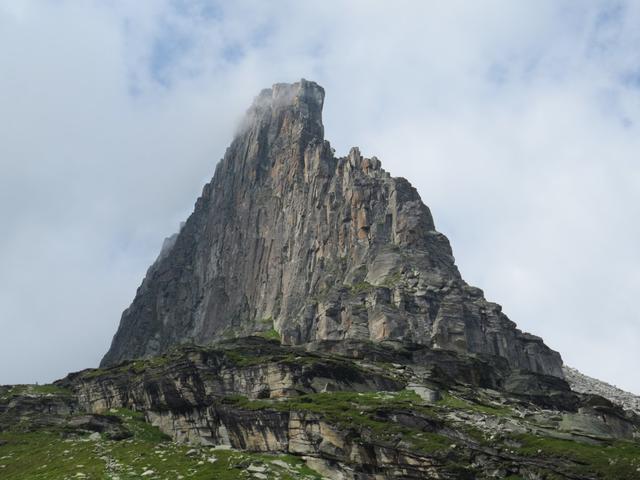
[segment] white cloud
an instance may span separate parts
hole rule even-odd
[[[382,159],[385,169],[412,180],[433,212],[438,226],[450,237],[464,277],[500,304],[522,328],[540,334],[572,364],[586,372],[640,393],[640,380],[629,368],[640,361],[640,325],[633,307],[640,284],[639,266],[640,170],[637,160],[640,113],[639,7],[631,2],[519,2],[492,0],[481,2],[324,2],[314,5],[298,2],[113,1],[109,2],[0,2],[0,211],[5,225],[0,241],[0,383],[42,381],[97,363],[145,271],[166,236],[184,219],[228,144],[238,118],[258,91],[274,82],[310,78],[326,87],[325,125],[328,139],[344,154],[352,144]]]

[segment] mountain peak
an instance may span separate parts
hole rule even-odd
[[[324,139],[324,130],[322,120],[322,112],[325,94],[324,89],[315,82],[302,79],[298,82],[292,83],[276,83],[271,88],[262,90],[254,100],[246,114],[241,125],[240,133],[252,132],[257,129],[274,129],[276,134],[283,134],[298,137]]]
[[[267,332],[278,335],[286,345],[310,345],[328,341],[391,341],[490,356],[498,364],[562,377],[562,359],[539,338],[519,331],[497,305],[486,300],[481,290],[465,283],[457,269],[448,239],[436,230],[429,208],[423,203],[416,189],[406,179],[390,177],[376,157],[365,158],[356,147],[345,157],[336,158],[324,137],[321,114],[325,91],[315,83],[303,80],[292,84],[277,84],[259,94],[248,111],[241,130],[236,136],[183,228],[149,271],[131,306],[125,311],[111,347],[101,364],[111,365],[125,359],[153,356],[187,341],[202,344]]]

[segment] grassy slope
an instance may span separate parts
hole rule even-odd
[[[0,432],[0,477],[4,480],[38,480],[89,479],[96,480],[165,479],[226,480],[246,478],[245,470],[252,465],[269,479],[291,480],[296,479],[316,480],[321,478],[317,473],[306,467],[301,459],[290,455],[270,455],[182,445],[171,442],[157,429],[144,422],[142,415],[123,409],[111,413],[122,417],[128,429],[135,435],[129,440],[113,441],[104,438],[92,439],[87,435],[64,438],[59,431],[51,430],[32,432]],[[148,471],[154,472],[143,476]]]

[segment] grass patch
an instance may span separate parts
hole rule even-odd
[[[32,395],[43,396],[47,395],[68,396],[72,395],[72,393],[69,389],[50,384],[39,385],[33,384],[23,384],[19,385],[13,385],[0,397],[6,399],[16,396],[25,395]]]
[[[284,358],[284,355],[262,355],[257,352],[253,355],[245,350],[230,349],[225,351],[225,356],[238,367],[244,367],[253,366],[280,360],[280,359]]]
[[[302,365],[311,366],[322,363],[327,363],[336,368],[345,368],[352,365],[331,358],[318,356],[310,353],[287,350],[281,350],[265,351],[257,349],[255,350],[250,350],[246,348],[232,348],[224,350],[224,355],[237,366],[244,367],[259,365],[263,365],[269,363],[284,363],[292,365]]]
[[[93,443],[82,441],[64,441],[58,433],[43,431],[27,433],[14,433],[4,432],[0,433],[0,440],[7,443],[0,446],[0,477],[4,480],[23,480],[27,479],[50,480],[62,479],[66,477],[74,476],[79,472],[85,474],[87,478],[102,479],[103,467],[96,460]]]
[[[156,428],[144,422],[143,414],[125,409],[116,409],[110,413],[121,418],[134,436],[128,440],[114,441],[103,438],[91,440],[88,436],[63,439],[59,432],[47,430],[28,433],[0,432],[0,479],[5,480],[52,480],[69,479],[104,480],[117,478],[124,480],[147,478],[153,480],[183,478],[198,480],[224,480],[247,479],[246,470],[251,464],[263,468],[267,479],[292,480],[296,479],[320,480],[321,476],[306,466],[302,459],[291,455],[272,455],[183,445],[172,442]],[[142,477],[143,472],[154,472]]]
[[[437,405],[454,409],[467,410],[494,416],[509,416],[514,412],[508,407],[487,405],[473,402],[452,395],[447,392],[442,392],[442,398],[437,403]]]
[[[585,444],[573,441],[532,435],[519,435],[515,437],[523,445],[517,450],[520,454],[533,457],[559,458],[571,461],[570,471],[574,473],[584,475],[592,475],[596,472],[601,478],[614,479],[625,479],[640,478],[640,443],[625,441],[615,441],[600,445]]]
[[[190,350],[200,348],[191,344],[182,344],[174,347],[168,352],[162,355],[146,358],[127,361],[116,366],[103,368],[89,369],[82,372],[81,374],[83,378],[90,379],[111,375],[118,375],[126,373],[141,374],[151,369],[161,369],[166,367],[177,361],[181,358],[187,356]]]
[[[385,277],[381,284],[381,286],[387,287],[388,288],[392,288],[399,284],[402,281],[403,277],[402,273],[399,271],[397,271]]]
[[[256,335],[265,339],[270,340],[281,342],[281,336],[279,332],[273,328],[269,329],[271,330],[256,333]]]
[[[366,393],[348,392],[332,392],[304,395],[283,400],[250,400],[241,396],[226,397],[223,401],[244,410],[260,410],[293,411],[317,414],[339,428],[355,429],[354,434],[359,435],[365,429],[374,441],[396,442],[401,441],[411,448],[430,453],[448,449],[451,442],[447,437],[436,433],[402,425],[391,420],[386,414],[395,411],[409,410],[414,413],[419,412],[428,416],[432,410],[421,405],[421,399],[414,391],[404,390],[399,392],[370,392]]]
[[[354,295],[356,295],[370,291],[375,287],[368,282],[364,281],[362,281],[348,286],[349,292]]]
[[[145,421],[145,417],[143,413],[124,408],[110,410],[110,414],[119,417],[123,422],[128,430],[133,434],[135,439],[152,443],[167,442],[172,438],[165,434],[158,428],[153,426]]]

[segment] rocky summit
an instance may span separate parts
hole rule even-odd
[[[519,331],[497,304],[486,301],[481,290],[465,283],[456,267],[448,239],[436,230],[431,214],[407,179],[390,177],[376,157],[364,158],[356,147],[345,157],[337,158],[324,136],[321,114],[325,91],[315,83],[304,80],[263,90],[248,111],[232,143],[180,231],[166,241],[156,262],[150,267],[99,368],[72,373],[51,385],[0,386],[0,479],[111,479],[229,479],[272,480],[501,479],[519,480],[572,479],[640,479],[640,399],[564,366],[560,356],[536,336]]]
[[[325,136],[321,117],[325,91],[315,83],[303,80],[293,84],[278,84],[260,93],[247,113],[236,136],[196,203],[194,211],[175,238],[168,239],[156,263],[150,268],[131,306],[125,311],[111,347],[101,364],[108,367],[124,360],[159,355],[178,343],[204,344],[274,330],[286,345],[300,345],[326,340],[390,340],[428,345],[435,348],[494,355],[506,359],[510,366],[562,377],[561,355],[547,347],[539,337],[519,331],[497,304],[486,301],[481,290],[467,284],[458,272],[448,239],[436,230],[430,211],[407,179],[390,177],[376,157],[366,158],[354,147],[346,157],[336,158]]]

